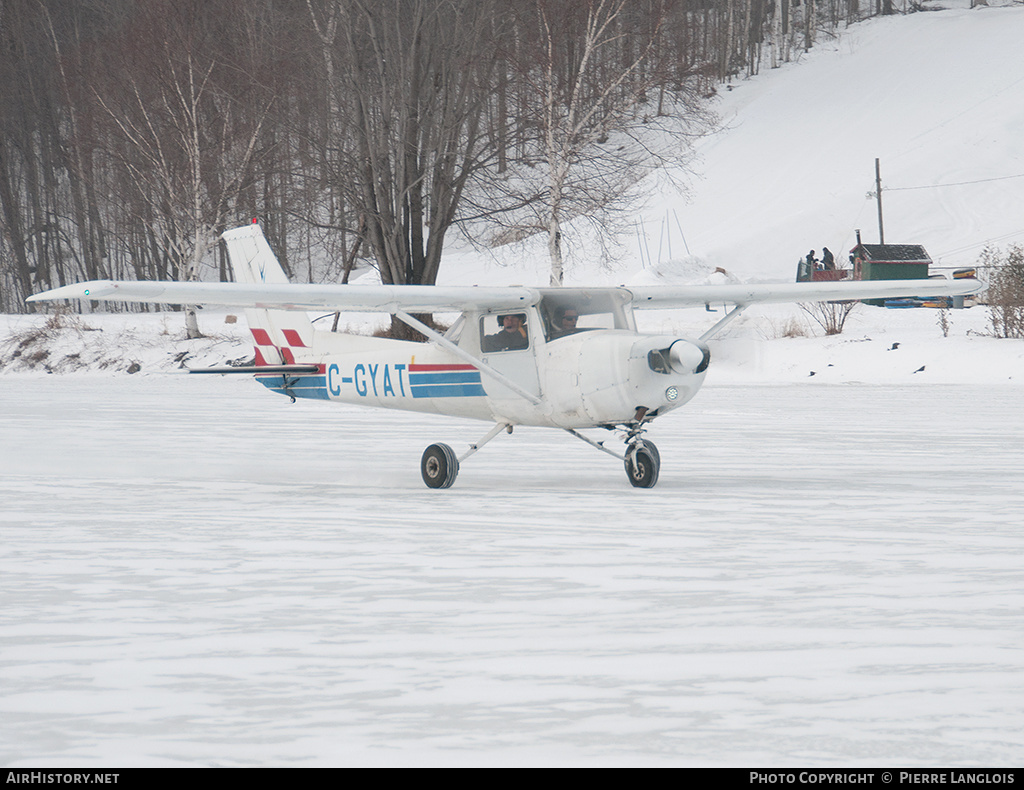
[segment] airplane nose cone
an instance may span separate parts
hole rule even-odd
[[[706,344],[680,339],[675,341],[662,353],[674,371],[682,374],[701,373],[706,370],[710,361],[710,351]]]

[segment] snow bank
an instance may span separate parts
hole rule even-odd
[[[947,329],[944,337],[938,310],[925,308],[899,310],[859,305],[850,317],[843,334],[829,337],[796,305],[752,307],[711,343],[712,361],[707,384],[797,383],[822,384],[851,383],[892,384],[1024,384],[1024,341],[993,338],[987,307],[946,311]],[[56,321],[46,316],[0,316],[0,373],[0,377],[45,373],[108,372],[119,375],[182,372],[188,367],[219,366],[252,358],[252,341],[243,317],[230,324],[225,312],[203,311],[200,326],[209,336],[194,341],[184,338],[183,319],[177,314],[95,314],[81,317],[63,316]],[[699,310],[641,311],[637,314],[640,329],[697,338],[724,314],[720,304],[714,314]],[[354,331],[370,332],[376,325],[355,315],[347,327]]]

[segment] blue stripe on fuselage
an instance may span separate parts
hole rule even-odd
[[[444,372],[419,373],[415,372],[409,373],[409,381],[413,386],[420,385],[443,384],[465,384],[480,383],[481,379],[479,371],[474,370],[470,371]]]
[[[313,375],[311,376],[288,377],[274,376],[257,376],[257,380],[271,391],[297,398],[329,400],[329,396],[326,386],[326,375]],[[286,382],[282,378],[287,378],[287,387],[283,386]]]
[[[482,385],[480,374],[478,370],[470,371],[447,371],[415,373],[409,374],[409,393],[414,398],[486,397],[486,393]],[[296,398],[331,400],[327,384],[329,378],[325,375],[291,376],[257,376],[258,381],[268,389],[274,392]],[[342,383],[350,383],[352,378],[342,378]],[[366,392],[359,392],[365,396]]]
[[[475,383],[448,383],[426,384],[412,384],[411,389],[414,398],[485,396],[487,395],[479,381]]]
[[[414,398],[434,398],[487,396],[481,384],[480,370],[472,369],[470,370],[442,370],[420,371],[410,370],[409,377],[411,393]]]

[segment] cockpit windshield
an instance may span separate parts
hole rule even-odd
[[[538,305],[544,324],[546,338],[550,341],[581,332],[598,329],[635,329],[631,312],[628,307],[628,294],[608,291],[597,293],[582,289],[560,289],[546,292]]]

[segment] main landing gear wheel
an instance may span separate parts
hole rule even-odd
[[[458,474],[459,468],[459,462],[452,448],[445,444],[439,443],[428,446],[421,457],[421,472],[423,480],[428,487],[437,489],[450,487],[454,482]]]
[[[657,482],[660,469],[660,455],[654,443],[646,440],[641,440],[635,448],[631,447],[627,452],[624,464],[627,476],[632,486],[642,488],[652,488]]]

